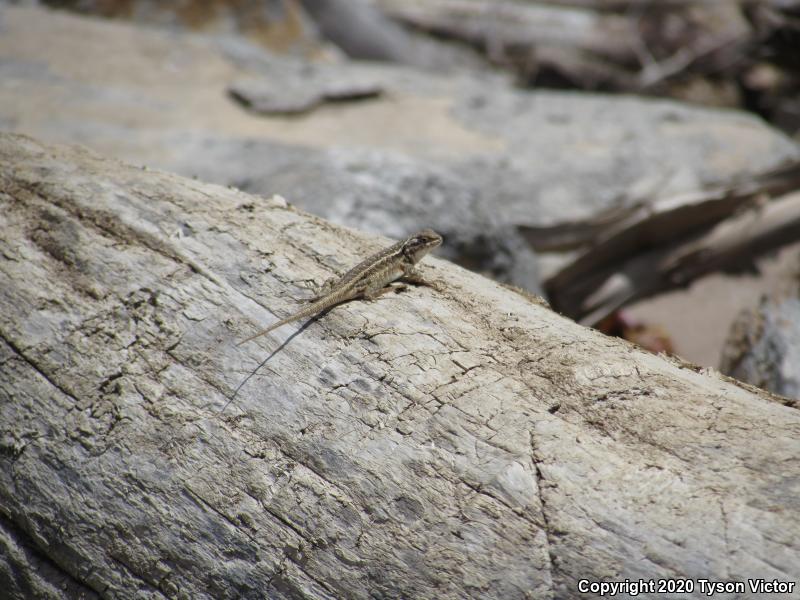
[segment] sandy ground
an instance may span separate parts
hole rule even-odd
[[[686,289],[674,291],[634,304],[624,310],[638,320],[663,327],[671,337],[677,353],[685,359],[699,365],[718,368],[722,347],[728,335],[731,323],[741,310],[757,306],[761,296],[770,293],[800,255],[800,241],[771,254],[760,257],[756,262],[758,272],[735,274],[715,273],[696,281]]]

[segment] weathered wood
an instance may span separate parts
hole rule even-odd
[[[637,91],[651,89],[665,80],[684,73],[690,68],[705,65],[700,71],[729,69],[731,60],[741,61],[749,40],[749,30],[734,6],[731,11],[700,5],[681,2],[621,6],[595,3],[591,6],[569,5],[565,3],[470,0],[374,0],[392,17],[412,27],[444,37],[458,39],[483,49],[495,62],[515,64],[517,70],[526,70],[526,62],[541,62],[574,78],[575,87],[592,89],[598,82],[615,89]],[[696,13],[703,10],[713,11],[716,18],[698,19]]]
[[[793,579],[800,573],[800,518],[795,506],[800,478],[800,414],[769,396],[584,328],[501,286],[444,262],[427,259],[422,271],[446,291],[416,288],[369,303],[347,303],[295,333],[282,332],[236,349],[235,340],[293,309],[311,279],[319,281],[385,243],[327,224],[280,203],[167,174],[128,167],[75,148],[47,146],[27,138],[2,134],[0,145],[0,545],[14,557],[0,575],[4,591],[13,597],[70,583],[66,596],[214,598],[428,598],[576,597],[578,579],[687,577],[732,580],[750,577]],[[255,370],[224,415],[218,412],[232,391]]]
[[[527,237],[535,247],[559,241],[563,244],[587,242],[590,235],[595,237],[579,257],[546,281],[548,296],[556,309],[586,324],[594,324],[626,304],[659,292],[683,286],[714,270],[742,267],[760,253],[797,240],[800,235],[800,195],[795,190],[800,189],[800,163],[794,162],[774,171],[731,184],[714,186],[706,190],[645,202],[628,208],[626,214],[617,213],[572,228],[572,236],[566,227],[549,234],[545,231],[528,230]]]
[[[504,48],[532,48],[539,45],[571,48],[624,62],[636,62],[634,50],[638,41],[638,34],[623,16],[565,7],[549,6],[541,3],[494,2],[462,0],[414,1],[380,0],[379,4],[390,16],[411,26],[437,34],[458,39],[486,48],[489,54]]]
[[[720,371],[727,375],[785,397],[785,404],[800,409],[800,361],[797,356],[800,338],[800,255],[795,252],[794,258],[776,278],[777,284],[769,293],[762,295],[758,303],[741,311],[730,327],[727,339],[721,351]]]

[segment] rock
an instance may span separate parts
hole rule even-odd
[[[228,90],[232,97],[254,112],[264,114],[299,114],[310,110],[326,102],[361,100],[378,96],[381,91],[380,87],[369,82],[349,81],[326,82],[320,85],[312,81],[298,85],[290,85],[283,87],[280,91],[276,91],[274,82],[257,79],[247,79],[232,83]]]

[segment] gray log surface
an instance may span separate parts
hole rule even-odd
[[[443,292],[423,287],[336,308],[298,333],[293,325],[237,349],[233,342],[294,309],[312,279],[319,283],[385,243],[316,219],[281,203],[164,173],[133,168],[74,147],[48,146],[23,136],[1,134],[0,139],[0,542],[0,586],[12,597],[215,598],[537,598],[578,596],[578,580],[688,577],[730,581],[753,577],[795,581],[800,573],[800,414],[768,394],[578,326],[520,294],[443,261],[426,258],[421,269]],[[218,414],[230,393],[262,363],[224,414]]]

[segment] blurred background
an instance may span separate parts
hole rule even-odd
[[[0,1],[0,128],[50,141],[83,144],[105,155],[265,195],[280,194],[296,205],[341,224],[397,238],[428,225],[447,238],[440,255],[502,282],[544,296],[559,313],[657,352],[668,352],[794,399],[800,391],[800,0],[547,0],[232,0],[164,2],[149,0]]]

